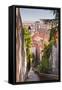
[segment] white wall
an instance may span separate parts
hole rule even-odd
[[[8,73],[8,6],[12,5],[12,4],[27,5],[43,6],[56,7],[62,7],[62,0],[0,0],[0,90],[6,90],[4,89],[9,90],[7,89],[12,90],[12,89],[15,90],[23,90],[21,89],[26,90],[32,90],[30,89],[37,90],[41,90],[39,89],[44,90],[48,90],[46,89],[54,90],[52,89],[56,90],[54,89],[58,90],[61,90],[62,86],[62,82],[60,83],[54,83],[40,84],[23,85],[13,86],[7,83]],[[61,31],[61,36],[62,36],[62,32]],[[62,41],[62,37],[61,38]],[[62,52],[62,49],[61,50]]]

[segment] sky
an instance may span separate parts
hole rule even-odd
[[[54,19],[55,17],[53,14],[53,10],[41,9],[34,9],[24,8],[20,8],[20,15],[21,13],[22,22],[27,21],[39,21],[41,19]]]

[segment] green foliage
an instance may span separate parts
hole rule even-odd
[[[32,57],[32,54],[31,49],[32,45],[32,41],[29,30],[28,31],[28,27],[23,27],[24,37],[24,42],[26,50],[27,59],[28,63],[30,59],[31,61]]]
[[[40,72],[47,73],[48,71],[48,64],[49,66],[48,62],[47,58],[43,60],[42,61],[40,64],[39,66],[38,64],[38,71]],[[42,64],[41,65],[41,63],[42,63]]]
[[[50,29],[50,40],[49,41],[53,39],[54,37],[55,32],[58,31],[58,26],[55,27]]]
[[[51,40],[48,46],[45,45],[44,52],[41,63],[38,65],[38,69],[40,73],[41,72],[48,73],[49,67],[49,59],[52,49],[53,43],[54,45],[54,40]]]
[[[32,41],[29,31],[27,27],[25,27],[23,28],[24,32],[24,39],[26,47],[28,47],[28,48],[32,46]]]
[[[50,68],[49,61],[50,56],[52,52],[52,47],[54,44],[54,34],[56,31],[57,26],[56,28],[52,28],[50,31],[50,35],[49,44],[48,45],[44,45],[44,47],[42,59],[39,65],[38,64],[38,68],[39,72],[49,73],[48,72]]]
[[[54,39],[49,42],[49,45],[46,46],[47,45],[43,45],[45,46],[44,48],[44,52],[42,53],[44,53],[42,58],[46,57],[49,58],[51,50],[52,50],[52,47],[54,43]]]

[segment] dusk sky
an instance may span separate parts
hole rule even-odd
[[[41,19],[54,19],[55,17],[53,14],[53,10],[41,9],[33,9],[21,8],[20,10],[22,21],[22,22],[27,21],[39,21]]]

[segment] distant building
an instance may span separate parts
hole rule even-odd
[[[40,61],[41,59],[41,54],[44,48],[44,42],[48,43],[49,37],[50,36],[46,34],[41,32],[39,33],[40,32],[36,32],[32,37],[32,49],[36,50],[35,51],[36,54],[39,54],[36,56],[40,56],[38,57]],[[35,47],[37,49],[34,49]]]

